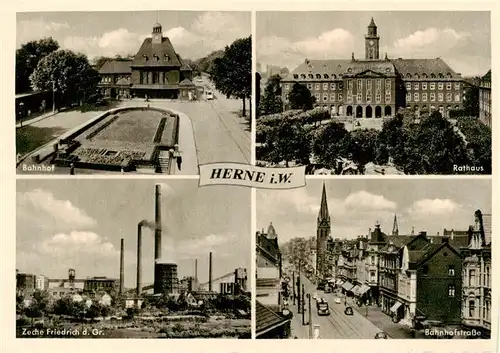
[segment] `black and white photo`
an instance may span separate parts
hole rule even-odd
[[[248,275],[250,260],[250,190],[245,188],[230,190],[223,186],[199,188],[196,180],[155,181],[151,180],[20,180],[17,185],[16,278],[16,325],[18,338],[251,338],[251,281]]]
[[[491,37],[490,12],[374,11],[280,12],[256,12],[257,82],[259,89],[256,130],[256,155],[258,165],[273,166],[306,165],[307,174],[331,175],[492,174],[491,144]]]
[[[423,180],[331,180],[310,180],[305,188],[290,190],[258,190],[256,204],[257,214],[256,255],[257,277],[256,338],[336,339],[490,339],[493,315],[492,307],[492,218],[491,181],[486,179],[450,180],[427,179]]]
[[[216,162],[231,162],[250,163],[251,107],[250,103],[252,55],[250,12],[131,11],[127,12],[76,12],[18,13],[16,45],[16,164],[18,173],[73,175],[95,173],[117,174],[121,173],[183,175],[198,175],[198,165]]]

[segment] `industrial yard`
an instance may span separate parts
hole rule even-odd
[[[228,257],[229,252],[223,248],[245,247],[236,235],[225,235],[215,238],[210,229],[200,228],[200,232],[210,231],[212,235],[174,242],[175,235],[185,232],[192,235],[198,229],[190,230],[188,225],[175,225],[182,222],[176,212],[181,214],[198,213],[196,199],[178,191],[180,184],[197,186],[195,181],[178,181],[177,190],[166,184],[153,184],[143,181],[150,186],[134,191],[144,199],[125,206],[121,202],[116,206],[124,220],[111,222],[127,223],[114,239],[104,237],[94,254],[80,244],[91,239],[96,243],[97,235],[73,231],[69,237],[57,234],[41,246],[46,253],[50,250],[54,257],[63,256],[65,263],[77,265],[68,269],[67,276],[56,277],[17,271],[16,314],[17,338],[251,338],[251,296],[248,282],[247,265],[240,257]],[[56,242],[63,237],[65,246],[71,241],[78,243],[78,247],[69,249],[74,254],[67,257],[58,251]],[[118,193],[127,190],[127,186],[103,181],[108,193],[115,186]],[[124,208],[129,207],[135,212],[144,205],[144,212],[134,222]],[[86,276],[81,274],[95,273],[96,269],[85,270],[95,265],[100,273],[112,276]],[[78,193],[79,200],[85,192],[80,190],[73,181],[73,193]],[[36,200],[42,199],[41,190],[31,191],[37,194]],[[106,209],[112,213],[113,209],[109,202]],[[198,246],[204,240],[209,246]],[[52,268],[47,264],[41,264],[42,268]],[[31,195],[29,207],[34,207]],[[109,250],[109,260],[104,250]],[[46,262],[51,262],[52,258],[46,257]],[[88,207],[96,207],[90,201]],[[176,204],[175,210],[168,206]],[[241,223],[241,219],[232,221]],[[181,256],[188,251],[189,255]]]

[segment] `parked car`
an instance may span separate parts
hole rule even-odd
[[[334,298],[334,302],[337,304],[341,304],[341,299],[339,297],[335,297],[337,298]]]
[[[213,92],[209,91],[207,91],[205,95],[207,101],[208,100],[213,100],[214,98]]]

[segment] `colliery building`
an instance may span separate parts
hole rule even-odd
[[[393,117],[399,108],[414,108],[418,115],[421,111],[438,110],[442,116],[449,117],[452,110],[463,109],[463,86],[461,74],[457,73],[441,58],[419,59],[389,59],[386,53],[384,58],[380,58],[380,37],[377,32],[377,27],[372,17],[365,39],[365,59],[356,59],[353,52],[351,60],[306,60],[282,80],[283,102],[288,103],[288,95],[295,83],[304,84],[315,98],[315,105],[330,111],[332,116],[353,116],[357,118],[374,118]]]

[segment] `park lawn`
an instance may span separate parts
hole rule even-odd
[[[56,127],[46,128],[41,128],[30,126],[25,126],[20,128],[16,128],[16,153],[23,155],[36,149],[53,140],[58,136],[65,132],[65,129],[60,128]]]

